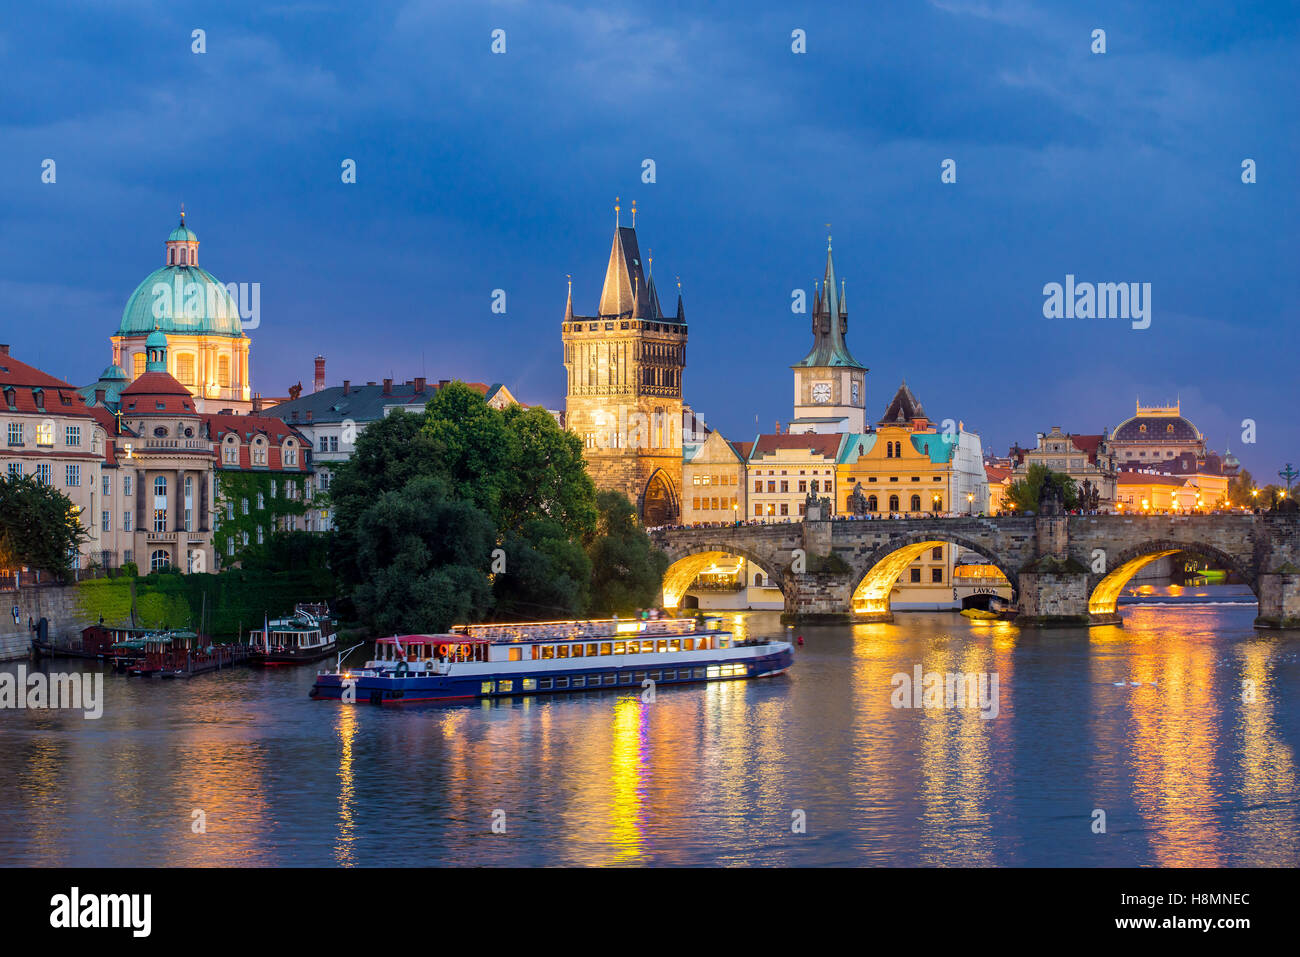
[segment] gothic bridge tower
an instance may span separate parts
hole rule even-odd
[[[588,470],[598,488],[623,491],[646,526],[674,523],[680,514],[682,466],[682,386],[686,355],[687,327],[679,284],[676,314],[668,318],[662,311],[649,260],[643,268],[635,227],[636,203],[632,204],[632,227],[621,227],[616,204],[616,226],[597,312],[590,316],[574,315],[571,282],[561,333],[567,377],[565,426],[583,439]]]

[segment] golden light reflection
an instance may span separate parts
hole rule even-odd
[[[1096,587],[1089,599],[1089,613],[1095,615],[1112,615],[1116,613],[1118,597],[1131,578],[1142,568],[1164,557],[1174,554],[1183,549],[1171,549],[1158,551],[1129,560],[1108,573]]]
[[[1168,642],[1134,654],[1129,660],[1125,703],[1129,716],[1129,764],[1134,783],[1134,800],[1150,834],[1149,841],[1156,866],[1219,866],[1223,864],[1214,760],[1221,745],[1216,720],[1220,706],[1213,650],[1190,641],[1171,652]]]
[[[1224,690],[1234,692],[1242,703],[1238,730],[1240,741],[1238,750],[1242,769],[1242,798],[1247,810],[1242,824],[1251,846],[1261,849],[1270,859],[1260,863],[1293,866],[1300,854],[1300,837],[1294,828],[1294,811],[1288,802],[1275,802],[1277,794],[1297,794],[1296,763],[1294,753],[1279,732],[1277,721],[1278,697],[1272,667],[1270,646],[1262,642],[1252,642],[1243,649],[1244,669],[1240,688]]]
[[[617,863],[634,863],[644,855],[644,841],[642,815],[642,786],[644,773],[642,743],[645,716],[644,706],[639,697],[622,697],[615,703],[610,760],[610,782],[612,790],[610,809],[611,821],[611,842],[615,850]]]
[[[338,811],[339,815],[339,824],[334,853],[335,861],[342,866],[352,866],[356,864],[354,843],[356,839],[354,813],[355,793],[354,770],[354,741],[358,728],[358,719],[355,707],[343,707],[337,710],[336,728],[340,742]]]

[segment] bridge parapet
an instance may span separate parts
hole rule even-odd
[[[764,569],[782,587],[788,617],[852,617],[855,601],[871,618],[889,619],[889,592],[900,571],[929,545],[954,544],[981,555],[1001,570],[1013,586],[1020,621],[1050,624],[1091,624],[1118,620],[1116,601],[1125,583],[1144,565],[1180,550],[1207,555],[1248,584],[1260,599],[1259,627],[1300,627],[1300,514],[1221,514],[1140,517],[1135,515],[968,517],[883,520],[834,520],[653,530],[651,540],[674,561],[665,583],[665,603],[673,608],[709,556],[738,554]]]

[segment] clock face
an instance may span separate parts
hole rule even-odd
[[[831,385],[828,383],[816,383],[812,389],[812,397],[813,401],[820,404],[829,402],[831,398]]]

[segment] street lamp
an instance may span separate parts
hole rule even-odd
[[[974,496],[973,493],[967,493],[968,505],[968,514],[973,517],[973,500]]]
[[[733,501],[733,522],[735,525],[739,525],[738,514],[738,504]]]

